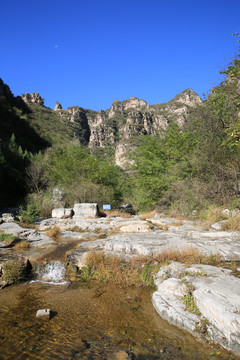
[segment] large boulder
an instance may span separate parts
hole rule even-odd
[[[73,209],[74,213],[73,219],[84,218],[91,217],[95,217],[99,216],[99,208],[97,203],[77,203],[79,204],[75,204]]]
[[[72,217],[73,213],[73,209],[71,208],[57,208],[52,210],[52,218],[54,218],[63,219]]]

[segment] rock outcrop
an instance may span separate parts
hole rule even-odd
[[[167,103],[161,104],[149,105],[145,100],[134,97],[121,101],[116,98],[110,108],[105,110],[95,111],[77,106],[72,106],[66,109],[62,109],[62,105],[57,101],[53,110],[44,107],[44,100],[39,93],[25,93],[21,97],[15,98],[6,84],[0,79],[0,100],[2,99],[10,104],[16,102],[22,109],[26,108],[31,114],[31,106],[34,105],[33,114],[37,113],[37,117],[35,121],[39,127],[44,126],[44,122],[38,122],[43,117],[48,119],[50,130],[52,125],[53,129],[57,128],[58,122],[63,134],[65,130],[71,140],[71,138],[78,139],[81,144],[86,145],[93,151],[97,148],[102,148],[101,152],[106,155],[115,153],[116,164],[126,170],[129,161],[127,155],[132,149],[133,143],[132,139],[142,135],[152,135],[159,134],[166,129],[169,123],[174,122],[182,126],[186,120],[190,109],[202,102],[201,98],[192,90],[188,89],[179,94],[173,99]],[[38,104],[41,108],[37,109]]]
[[[197,337],[205,337],[221,345],[237,354],[240,354],[240,316],[239,312],[240,296],[239,286],[240,280],[236,277],[231,275],[231,270],[205,265],[194,265],[188,266],[178,263],[173,263],[161,269],[156,276],[155,283],[158,289],[153,295],[152,299],[154,307],[162,318],[166,319],[171,323],[190,332]]]
[[[75,106],[62,110],[59,103],[56,104],[55,109],[61,117],[76,126],[75,137],[88,144],[91,149],[98,147],[104,148],[111,147],[116,149],[116,163],[120,166],[124,168],[126,161],[126,154],[129,152],[131,139],[136,136],[156,134],[167,128],[168,124],[173,121],[182,126],[186,119],[190,108],[202,102],[201,98],[191,89],[187,89],[178,95],[172,100],[166,104],[148,105],[146,101],[133,97],[123,101],[115,100],[110,108],[106,110],[94,111]],[[119,158],[124,158],[123,162]]]
[[[44,100],[40,95],[39,93],[35,93],[29,94],[30,93],[26,93],[22,95],[22,97],[23,101],[27,103],[27,104],[31,103],[41,105],[39,106],[44,106]]]
[[[61,110],[62,110],[62,105],[58,102],[56,102],[56,104],[54,108],[54,111]]]

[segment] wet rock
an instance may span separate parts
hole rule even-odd
[[[126,352],[122,350],[120,351],[118,351],[112,354],[111,356],[111,360],[125,360],[130,359],[130,358]],[[110,360],[110,358],[108,359]]]
[[[51,313],[50,309],[39,309],[36,314],[36,317],[39,318],[43,319],[44,320],[50,320]]]
[[[162,268],[156,276],[155,282],[157,289],[152,298],[154,307],[162,318],[166,319],[171,323],[190,332],[198,337],[204,333],[212,339],[215,343],[219,343],[227,349],[240,355],[240,317],[239,313],[240,295],[240,279],[231,275],[231,270],[205,265],[192,265],[188,267],[185,265],[177,263],[173,263],[163,268]],[[192,304],[195,304],[191,311],[186,309],[186,305],[184,305],[184,297],[187,293]],[[197,307],[200,310],[198,315]]]

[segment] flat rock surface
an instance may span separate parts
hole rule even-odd
[[[198,337],[205,336],[218,343],[237,354],[240,354],[240,278],[231,275],[231,270],[205,265],[193,265],[189,266],[178,263],[173,263],[159,270],[156,276],[155,281],[157,289],[152,298],[153,304],[159,315],[173,324],[185,329]],[[184,297],[191,292],[192,299],[200,311],[198,315],[187,310],[184,304]]]
[[[17,224],[15,223],[4,223],[0,225],[0,230],[4,231],[6,233],[17,236],[18,238],[29,241],[31,245],[31,246],[38,247],[45,247],[54,243],[54,241],[46,235],[39,232],[34,229],[29,229],[23,228]]]
[[[240,238],[239,233],[234,232],[230,233],[224,232],[192,232],[162,231],[158,230],[150,233],[142,233],[118,234],[110,236],[103,240],[99,240],[94,243],[94,247],[98,246],[99,249],[108,253],[125,256],[150,255],[156,254],[173,249],[177,250],[187,249],[192,247],[207,255],[216,254],[220,254],[224,260],[240,260]],[[84,244],[83,242],[80,247],[88,249],[91,243]]]

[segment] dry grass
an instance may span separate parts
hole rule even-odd
[[[57,241],[61,241],[61,230],[57,227],[55,227],[51,229],[45,234],[50,237],[54,240]]]
[[[127,285],[133,285],[138,286],[143,285],[142,272],[143,271],[142,262],[126,262],[120,259],[121,258],[107,256],[101,253],[90,252],[86,260],[86,267],[81,270],[81,274],[88,278],[87,280],[92,279],[105,282],[113,282],[118,284]]]
[[[155,226],[157,226],[159,230],[168,231],[169,230],[169,226],[166,224],[158,224],[156,225],[155,223]]]
[[[208,230],[212,224],[213,224],[222,220],[226,219],[226,217],[223,213],[223,208],[212,205],[208,209],[201,212],[200,212],[199,216],[200,220],[200,225],[203,226],[204,229]]]
[[[165,263],[171,261],[175,261],[183,263],[189,263],[214,265],[219,264],[221,263],[222,259],[220,255],[211,255],[209,256],[205,255],[196,249],[193,248],[193,247],[189,247],[181,250],[175,249],[171,249],[163,252],[154,256],[154,260],[160,263]]]
[[[180,213],[179,212],[177,209],[174,208],[172,209],[168,212],[168,216],[175,218],[179,220],[189,220],[189,217],[186,216]]]
[[[124,218],[131,218],[132,216],[131,214],[119,211],[120,210],[105,210],[104,213],[105,213],[107,217],[116,216]]]
[[[225,231],[240,231],[240,216],[238,215],[239,216],[232,217],[227,220],[223,225],[222,223],[222,229]]]
[[[80,276],[83,281],[96,280],[106,282],[114,282],[118,284],[139,286],[146,285],[154,286],[153,274],[157,272],[161,266],[167,265],[170,261],[175,261],[183,263],[193,263],[213,265],[222,265],[222,260],[220,256],[214,255],[207,256],[201,253],[197,250],[191,247],[181,250],[172,249],[156,255],[154,256],[141,256],[134,258],[127,262],[117,257],[107,256],[102,253],[97,253],[92,251],[87,255],[85,266],[80,271]]]
[[[19,242],[14,246],[14,250],[19,251],[24,251],[29,249],[30,247],[30,243],[26,240]]]
[[[173,223],[169,226],[173,226],[178,227],[183,225],[185,223],[182,221],[177,221]]]
[[[84,229],[80,227],[76,226],[75,226],[72,228],[68,230],[70,231],[82,233],[85,232],[89,232],[89,228]]]
[[[147,218],[152,218],[157,212],[155,210],[151,210],[153,211],[150,211],[146,213],[141,214],[141,218],[144,220],[149,219]]]

